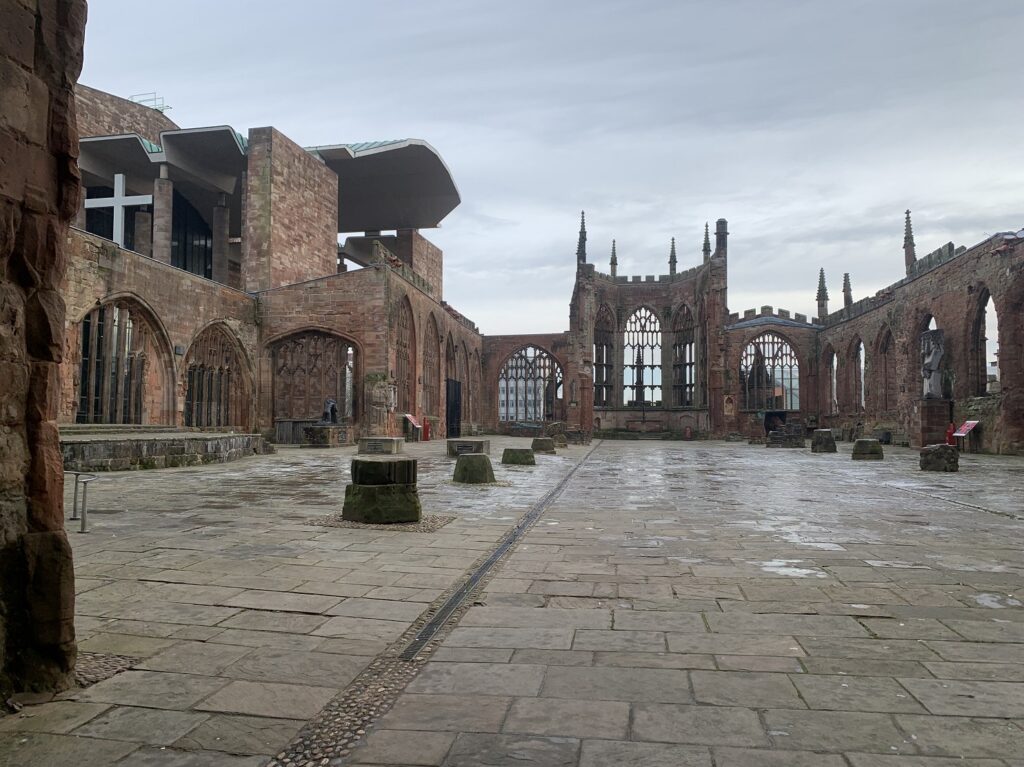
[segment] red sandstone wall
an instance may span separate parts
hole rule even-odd
[[[245,232],[242,268],[243,286],[248,292],[259,292],[334,274],[337,270],[337,222],[338,178],[332,171],[273,127],[250,129],[249,138],[247,191],[245,210]]]
[[[157,424],[182,425],[185,389],[183,362],[193,341],[202,329],[214,322],[222,322],[246,352],[250,368],[248,385],[251,391],[254,383],[256,336],[255,299],[244,293],[130,251],[119,249],[114,243],[78,230],[72,230],[67,238],[67,248],[72,260],[60,290],[67,304],[65,356],[67,363],[62,367],[59,418],[62,423],[74,423],[78,399],[78,380],[80,359],[80,322],[94,307],[113,298],[123,298],[148,309],[149,320],[156,326],[158,344],[150,368],[147,422]]]
[[[563,407],[568,407],[571,391],[570,378],[567,373],[570,360],[569,351],[569,333],[561,333],[482,336],[483,395],[481,401],[483,408],[483,423],[488,430],[498,430],[498,379],[502,367],[511,355],[525,346],[531,345],[549,352],[563,368]]]
[[[160,144],[160,131],[177,130],[178,126],[164,114],[156,110],[81,84],[75,86],[75,98],[80,136],[84,137],[135,133],[155,143]]]
[[[77,652],[74,629],[74,577],[71,551],[63,527],[63,476],[56,417],[64,322],[64,304],[58,289],[67,261],[63,246],[68,224],[79,207],[78,142],[73,87],[81,69],[86,7],[82,0],[47,2],[21,0],[0,6],[0,211],[0,542],[0,700],[15,690],[53,690],[70,686]]]
[[[398,233],[397,238],[388,246],[394,248],[394,254],[412,267],[413,271],[425,279],[434,289],[433,297],[438,301],[443,300],[443,251],[420,234],[419,230],[403,230]]]
[[[842,428],[859,419],[870,427],[892,429],[918,444],[919,412],[922,389],[919,353],[920,327],[930,313],[945,335],[945,351],[954,377],[953,392],[956,423],[969,419],[982,421],[978,436],[981,448],[988,451],[1024,453],[1024,331],[1021,308],[1024,303],[1024,241],[992,239],[919,276],[892,286],[880,298],[829,315],[818,345],[822,351],[829,343],[840,357],[837,375],[840,391],[840,415],[831,418],[822,412],[822,422]],[[991,293],[1000,322],[999,335],[1002,393],[979,397],[973,389],[976,372],[971,350],[976,348],[975,323],[985,291]],[[882,413],[878,405],[878,392],[883,383],[877,360],[877,345],[885,326],[891,330],[895,343],[897,404],[894,412]],[[866,344],[866,412],[856,413],[850,393],[850,368],[846,352],[858,337]]]

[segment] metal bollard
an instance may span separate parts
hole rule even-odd
[[[97,475],[74,471],[64,473],[74,475],[75,479],[71,520],[80,520],[80,532],[84,533],[88,532],[87,507],[87,499],[88,483],[97,479]],[[78,501],[79,491],[79,482],[82,486],[82,502],[80,508]]]

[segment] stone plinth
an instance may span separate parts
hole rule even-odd
[[[568,439],[566,434],[562,433],[559,433],[552,436],[553,441],[557,449],[558,448],[564,448],[568,447]]]
[[[831,429],[815,429],[812,435],[811,448],[811,453],[837,453],[837,446],[833,433]]]
[[[535,465],[536,463],[534,452],[532,449],[522,448],[507,448],[503,451],[501,464],[516,465]]]
[[[877,439],[865,438],[855,440],[852,455],[852,460],[883,460],[884,456],[883,449],[880,443]]]
[[[791,431],[775,430],[768,433],[765,443],[767,448],[801,448],[805,447],[805,440],[803,434]]]
[[[924,471],[951,472],[957,472],[959,468],[959,451],[955,446],[944,444],[927,445],[920,450],[920,469]]]
[[[329,425],[320,425],[308,426],[303,429],[304,440],[301,446],[305,448],[326,448],[342,446],[348,444],[348,427],[331,424]]]
[[[534,453],[552,454],[556,454],[555,444],[553,438],[547,437],[539,437],[533,439],[531,448]]]
[[[458,457],[453,477],[453,482],[472,484],[486,484],[495,482],[495,479],[489,456],[483,453],[465,453]]]
[[[917,446],[923,446],[944,443],[946,430],[950,422],[950,401],[945,399],[923,399],[919,401],[918,414]]]
[[[346,487],[342,518],[349,521],[376,524],[415,522],[420,521],[422,510],[417,488],[417,459],[394,458],[390,459],[353,459],[351,466],[352,483]]]
[[[490,448],[490,441],[486,439],[455,438],[447,440],[447,455],[450,457],[456,457],[465,454],[489,454]]]
[[[396,454],[403,452],[405,439],[401,437],[374,437],[361,437],[358,441],[358,454],[377,454],[381,455]]]

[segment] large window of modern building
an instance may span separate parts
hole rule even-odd
[[[561,367],[549,353],[535,346],[526,346],[511,355],[502,366],[498,380],[498,421],[513,421],[536,422],[555,420],[562,397],[563,373]]]

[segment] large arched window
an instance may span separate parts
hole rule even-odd
[[[895,344],[893,336],[889,328],[886,326],[881,330],[880,339],[873,357],[874,361],[872,365],[873,379],[872,393],[873,400],[877,400],[876,406],[883,413],[895,410],[897,398],[897,390]]]
[[[436,321],[431,313],[428,320],[424,338],[423,371],[423,414],[428,415],[438,415],[440,408],[439,392],[440,388],[440,337]]]
[[[839,413],[838,392],[838,381],[837,377],[838,367],[838,361],[837,357],[830,344],[826,349],[824,358],[826,371],[827,399],[827,413],[833,415]]]
[[[742,354],[739,373],[743,408],[749,410],[780,410],[795,411],[800,409],[799,388],[799,365],[797,355],[787,341],[777,334],[768,332],[759,336],[749,343]]]
[[[851,347],[849,363],[852,374],[851,389],[853,409],[858,412],[863,412],[866,406],[865,385],[865,376],[866,356],[863,342],[858,337]]]
[[[971,330],[972,334],[969,346],[972,352],[970,375],[972,394],[976,396],[982,396],[999,391],[998,336],[998,320],[994,302],[988,290],[984,289],[979,296],[977,313]]]
[[[676,313],[673,329],[673,407],[693,407],[696,403],[696,380],[695,337],[693,317],[688,308],[684,306]]]
[[[193,343],[185,359],[186,393],[184,411],[185,426],[248,428],[251,397],[248,374],[239,346],[224,327],[215,325],[203,330]]]
[[[594,328],[593,369],[594,385],[594,407],[608,407],[614,404],[613,388],[613,363],[615,327],[614,319],[610,310],[606,305],[602,304],[598,312]]]
[[[397,314],[396,369],[395,377],[398,391],[398,408],[400,413],[415,413],[415,337],[413,315],[409,300],[405,297],[400,303]]]
[[[660,323],[656,315],[646,307],[640,307],[627,320],[624,331],[623,356],[623,405],[629,407],[651,406],[660,407],[662,398],[661,357],[662,344]]]
[[[560,365],[548,352],[533,346],[526,346],[511,355],[502,366],[498,380],[498,420],[506,422],[524,421],[535,422],[556,420],[560,418],[563,382],[563,373]]]
[[[338,417],[353,417],[353,374],[355,363],[355,350],[352,344],[344,339],[324,332],[311,330],[295,334],[276,342],[271,348],[273,371],[273,413],[275,419],[294,420],[319,420],[323,415],[327,399],[335,400]]]
[[[131,300],[119,300],[98,306],[89,312],[78,327],[80,346],[77,423],[137,424],[157,422],[164,416],[163,372],[170,366],[161,356],[155,333],[145,311]]]
[[[482,380],[481,364],[478,351],[474,350],[470,363],[470,368],[469,375],[471,396],[470,399],[470,406],[471,410],[470,421],[475,424],[480,422],[481,415],[480,410],[481,408],[480,403]]]

